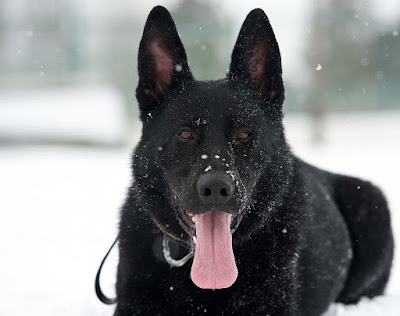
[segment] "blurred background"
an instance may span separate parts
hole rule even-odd
[[[396,239],[400,242],[398,227],[400,223],[399,168],[400,152],[400,2],[396,0],[301,0],[284,4],[276,1],[180,0],[152,1],[106,0],[0,0],[0,208],[3,215],[0,224],[0,297],[6,298],[0,305],[0,315],[89,315],[111,315],[113,307],[104,306],[95,299],[93,284],[97,266],[117,232],[118,213],[130,180],[129,160],[132,148],[139,139],[141,126],[135,96],[137,77],[137,51],[146,18],[152,7],[160,4],[166,6],[172,14],[187,52],[193,74],[198,79],[218,79],[224,77],[229,67],[231,52],[241,25],[250,10],[260,6],[267,13],[280,46],[286,90],[285,123],[288,141],[300,157],[331,171],[359,176],[378,184],[386,194],[391,208]],[[112,296],[114,292],[116,257],[115,251],[105,268],[102,281],[106,292]],[[396,259],[387,295],[400,295],[400,262]]]

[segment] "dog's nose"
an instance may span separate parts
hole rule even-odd
[[[227,175],[223,173],[212,173],[201,176],[196,185],[197,191],[201,199],[205,202],[211,204],[221,204],[225,203],[230,200],[233,195],[234,188],[232,179]]]

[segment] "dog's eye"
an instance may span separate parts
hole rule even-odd
[[[249,138],[250,134],[251,133],[245,132],[241,132],[236,135],[236,140],[240,141]]]
[[[181,138],[185,140],[189,140],[193,139],[193,135],[190,131],[184,130],[180,132],[178,133],[180,134],[178,134]]]

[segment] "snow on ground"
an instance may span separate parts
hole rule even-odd
[[[94,291],[94,279],[98,265],[116,235],[119,209],[129,183],[129,149],[46,146],[2,146],[0,150],[0,208],[3,215],[0,224],[0,315],[62,315],[112,315],[114,307],[104,305],[97,300]],[[302,116],[287,117],[285,121],[288,128],[288,139],[299,156],[310,162],[330,170],[363,177],[379,185],[387,195],[391,207],[396,241],[400,243],[399,227],[400,221],[399,171],[400,151],[399,112],[378,114],[360,115],[353,114],[335,115],[328,117],[327,144],[313,147],[305,139],[309,129],[307,118]],[[355,316],[400,315],[400,261],[397,255],[392,276],[385,296],[370,301],[366,300],[355,306],[334,305],[326,315],[333,316]],[[102,281],[105,292],[113,297],[117,256],[115,250],[104,268]]]

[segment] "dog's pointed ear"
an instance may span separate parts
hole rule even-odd
[[[272,28],[266,15],[261,9],[255,9],[249,13],[241,28],[237,41],[233,50],[230,68],[227,78],[244,82],[249,82],[265,100],[274,104],[282,105],[284,98],[284,88],[282,78],[281,58],[279,48],[273,32]]]
[[[193,78],[188,65],[186,53],[177,32],[175,24],[169,12],[163,6],[158,6],[153,8],[148,17],[145,26],[139,49],[138,58],[139,83],[136,92],[142,114],[150,112],[155,107],[162,97],[166,96],[175,85],[185,80],[192,80]]]

